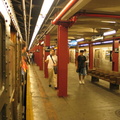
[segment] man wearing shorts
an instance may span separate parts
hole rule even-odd
[[[77,59],[76,64],[77,62],[77,70],[79,74],[79,82],[80,84],[84,84],[85,83],[84,80],[86,73],[86,65],[85,60],[86,62],[86,57],[83,55],[84,51],[85,50],[80,50],[80,54]]]

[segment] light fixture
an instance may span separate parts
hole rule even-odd
[[[104,32],[103,35],[104,36],[115,34],[116,34],[116,30],[114,30],[112,31]]]
[[[102,43],[100,42],[97,42],[93,43],[93,45],[100,45]]]
[[[109,40],[111,41],[106,41],[102,42],[103,44],[112,43],[113,43],[113,40]]]
[[[94,36],[92,39],[92,41],[101,40],[103,39],[103,36]]]
[[[49,0],[49,2],[48,4],[48,0],[44,0],[40,13],[35,27],[31,41],[28,49],[30,49],[33,42],[40,28],[43,23],[44,20],[52,5],[54,1],[55,0]]]
[[[88,44],[81,44],[80,46],[82,47],[90,45]]]
[[[84,41],[84,38],[80,38],[80,39],[75,40],[78,42]]]
[[[102,28],[100,29],[105,29],[106,30],[111,28]]]
[[[116,23],[116,21],[102,21],[100,22],[111,23]]]

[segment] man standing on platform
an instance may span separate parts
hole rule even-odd
[[[85,48],[84,50],[84,55],[86,58],[86,62],[85,60],[86,64],[86,75],[88,73],[89,65],[89,55],[86,50]]]
[[[86,65],[85,60],[86,62],[86,57],[83,55],[84,51],[85,50],[80,50],[80,54],[77,59],[76,63],[77,69],[78,74],[79,72],[79,82],[80,84],[84,84],[85,83],[84,80],[86,73]]]
[[[55,89],[57,89],[57,75],[54,70],[54,68],[53,70],[54,66],[57,66],[57,57],[55,53],[55,51],[53,48],[50,52],[50,55],[48,55],[45,61],[46,62],[48,63],[48,68],[49,82],[49,86],[50,88],[52,86],[52,82],[53,84]]]

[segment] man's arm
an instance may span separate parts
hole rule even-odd
[[[78,69],[78,56],[76,59],[76,69]]]
[[[48,55],[45,61],[47,64],[49,62],[49,58]]]

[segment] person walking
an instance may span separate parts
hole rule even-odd
[[[48,71],[49,79],[48,77],[49,81],[49,87],[51,87],[53,85],[56,90],[57,88],[57,75],[54,70],[54,66],[57,66],[57,57],[55,53],[55,51],[53,48],[50,52],[50,55],[48,55],[45,61],[47,64],[48,62]]]
[[[86,65],[85,60],[86,62],[86,57],[83,55],[84,51],[85,50],[80,50],[80,54],[77,59],[76,63],[77,69],[77,71],[79,75],[79,84],[85,84],[84,80],[86,73]]]
[[[89,64],[89,55],[86,50],[85,48],[84,50],[84,55],[86,58],[86,62],[85,60],[86,66],[86,76],[88,74]]]
[[[30,53],[30,57],[29,55],[30,59],[30,64],[33,64],[34,58],[33,57],[34,55],[31,51]]]

